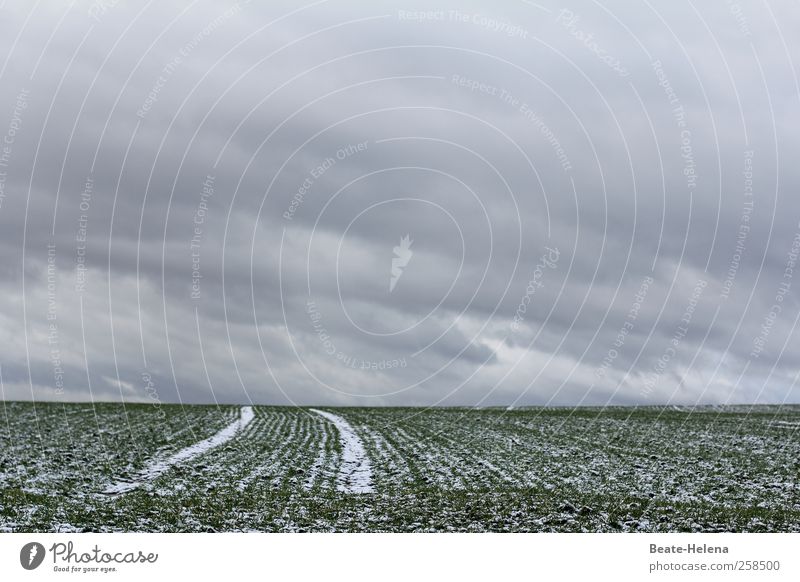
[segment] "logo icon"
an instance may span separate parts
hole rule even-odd
[[[45,549],[43,545],[37,542],[30,542],[23,546],[20,552],[20,562],[23,568],[27,570],[33,570],[40,566],[45,557]]]
[[[394,257],[392,258],[391,269],[391,275],[389,285],[389,291],[392,292],[403,273],[403,269],[408,265],[414,253],[410,248],[413,242],[407,234],[400,239],[400,244],[393,248]]]

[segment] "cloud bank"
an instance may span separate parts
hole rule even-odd
[[[798,290],[800,286],[800,170],[794,162],[800,118],[798,7],[738,1],[720,4],[530,3],[445,2],[427,9],[401,2],[226,3],[192,2],[140,6],[111,2],[11,2],[0,9],[0,141],[0,322],[2,387],[4,399],[291,403],[303,405],[585,405],[798,402]]]

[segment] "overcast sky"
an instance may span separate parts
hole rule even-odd
[[[800,37],[800,8],[797,3],[725,2],[389,2],[169,2],[16,1],[0,3],[0,369],[4,399],[291,403],[303,405],[586,405],[799,402],[800,232]]]

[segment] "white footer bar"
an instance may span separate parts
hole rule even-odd
[[[625,581],[630,580],[800,580],[800,534],[328,534],[33,534],[0,534],[0,580],[92,579],[97,580],[142,580],[235,579],[284,580],[364,581],[385,580],[547,580],[572,579]]]

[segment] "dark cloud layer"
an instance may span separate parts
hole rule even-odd
[[[799,175],[795,162],[800,106],[796,7],[741,1],[708,6],[682,2],[661,5],[450,2],[424,9],[401,2],[329,2],[308,5],[199,2],[141,6],[115,2],[7,3],[0,13],[2,184],[0,192],[0,367],[5,399],[33,399],[344,404],[475,405],[797,402],[800,222]]]

